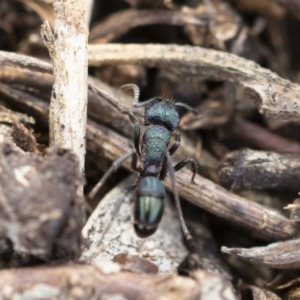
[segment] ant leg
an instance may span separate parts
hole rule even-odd
[[[191,164],[193,174],[192,175],[191,182],[195,184],[195,183],[194,179],[196,174],[198,170],[198,166],[196,162],[193,158],[188,158],[184,159],[175,165],[174,168],[175,172],[178,171],[184,167],[189,163]]]
[[[130,187],[135,188],[138,184],[139,180],[140,182],[140,177],[143,170],[139,167],[138,166],[138,158],[137,153],[133,153],[133,154],[131,158],[131,166],[132,170],[136,171],[138,173],[136,179],[135,183]]]
[[[135,153],[133,153],[131,159],[131,166],[132,170],[138,172],[138,173],[142,173],[142,169],[138,167],[138,161],[137,154]]]
[[[195,114],[199,114],[199,112],[197,110],[186,104],[181,102],[177,102],[176,101],[175,106],[184,108],[185,109],[188,111],[193,112]]]
[[[134,125],[134,135],[133,142],[134,140],[134,145],[136,152],[139,156],[141,156],[140,147],[140,125],[138,119],[132,114],[134,113],[129,113],[129,115],[128,115],[131,121]]]
[[[164,157],[162,165],[162,167],[159,177],[159,178],[162,182],[165,178],[168,170],[167,160],[166,157]]]
[[[167,163],[171,181],[174,197],[175,203],[177,210],[178,215],[182,229],[186,241],[188,241],[192,240],[192,237],[190,233],[184,220],[182,211],[178,194],[176,187],[175,170],[172,164],[172,160],[170,154],[168,153],[167,152],[166,157]]]
[[[175,141],[174,143],[168,151],[170,156],[172,156],[179,147],[181,142],[181,137],[179,133],[175,133],[173,134],[175,137]],[[166,176],[168,168],[167,167],[167,163],[166,156],[163,161],[162,168],[159,178],[160,180],[164,180],[164,179]]]
[[[99,190],[103,185],[109,176],[117,169],[122,165],[124,161],[131,157],[136,153],[134,152],[136,151],[132,150],[119,158],[113,162],[112,166],[108,169],[101,179],[94,187],[88,195],[88,198],[92,199],[92,197],[93,199]]]
[[[179,133],[173,133],[173,134],[175,137],[175,141],[174,143],[169,150],[169,154],[172,155],[173,155],[178,148],[179,148],[181,141],[181,137]]]

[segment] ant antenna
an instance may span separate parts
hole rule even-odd
[[[185,109],[188,111],[195,113],[193,114],[198,114],[199,112],[197,110],[186,104],[181,102],[177,102],[176,101],[175,106],[184,108]]]
[[[140,102],[139,103],[140,90],[138,86],[134,84],[126,84],[120,87],[121,90],[132,90],[134,95],[133,96],[133,106],[137,108],[139,108],[148,105],[153,102],[156,101],[157,101],[158,98],[156,97],[150,99],[146,101]]]
[[[138,86],[134,84],[126,84],[120,87],[121,90],[132,90],[133,92],[133,106],[138,107],[139,102],[140,90]]]
[[[188,229],[184,219],[179,198],[178,193],[176,186],[175,175],[175,170],[172,164],[172,160],[170,154],[167,152],[166,154],[169,172],[170,177],[174,196],[175,203],[178,215],[182,229],[186,241],[188,241],[192,240],[192,237]]]

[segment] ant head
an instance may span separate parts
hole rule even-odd
[[[168,100],[160,98],[156,98],[154,99],[158,101],[153,101],[148,104],[145,109],[145,122],[144,120],[145,125],[154,124],[165,126],[168,130],[172,132],[178,127],[180,118],[176,107],[174,103],[170,100]]]

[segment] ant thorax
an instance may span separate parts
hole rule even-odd
[[[170,143],[171,133],[165,126],[157,125],[150,125],[146,130],[143,137],[142,154],[142,160],[144,167],[144,176],[158,176],[162,168],[162,164],[164,160],[169,143]]]

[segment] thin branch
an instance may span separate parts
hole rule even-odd
[[[281,269],[286,269],[299,268],[300,264],[300,242],[299,238],[294,240],[286,241],[282,242],[274,243],[264,247],[254,247],[249,249],[245,248],[230,248],[223,246],[221,250],[224,253],[235,255],[247,261],[258,264],[263,265],[274,268]]]
[[[256,103],[260,112],[268,118],[276,121],[278,125],[287,122],[300,122],[300,105],[298,100],[300,97],[300,86],[280,77],[275,73],[268,70],[249,60],[231,54],[210,49],[206,49],[199,47],[168,45],[159,45],[149,44],[145,45],[129,44],[107,44],[105,45],[90,45],[88,49],[89,54],[89,64],[95,66],[106,64],[135,63],[147,66],[169,67],[181,77],[186,76],[200,76],[203,78],[208,78],[233,82],[243,88],[243,97],[244,101],[252,100]]]
[[[74,0],[62,1],[55,0],[53,3],[54,8],[55,20],[54,37],[49,26],[45,22],[42,28],[41,33],[53,61],[53,70],[55,77],[55,81],[51,98],[49,123],[50,127],[50,143],[59,145],[61,147],[71,149],[78,155],[80,164],[80,170],[83,171],[84,167],[87,100],[87,39],[86,10],[85,1],[78,1]]]

